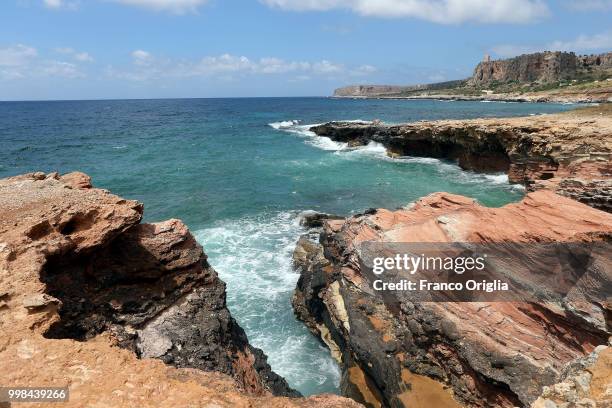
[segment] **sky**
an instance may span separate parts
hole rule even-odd
[[[612,51],[612,0],[0,0],[0,100],[24,100],[283,96],[329,96],[335,88],[353,84],[391,84],[404,85],[467,78],[486,53],[496,59],[544,50],[566,50],[584,54]]]

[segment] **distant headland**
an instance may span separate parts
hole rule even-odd
[[[612,52],[589,55],[577,55],[573,52],[548,51],[522,55],[509,59],[493,60],[487,55],[475,68],[472,76],[466,79],[408,86],[382,85],[355,85],[335,89],[333,96],[339,97],[388,98],[406,98],[413,99],[426,98],[464,100],[500,100],[534,102],[612,102]]]

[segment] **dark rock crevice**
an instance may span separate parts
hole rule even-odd
[[[243,389],[258,396],[269,391],[275,395],[300,396],[282,378],[272,371],[263,352],[251,346],[244,331],[232,317],[226,306],[225,285],[207,261],[201,247],[181,222],[174,220],[158,224],[136,224],[103,247],[72,257],[64,255],[48,258],[41,278],[47,284],[47,293],[61,301],[60,318],[44,335],[49,338],[68,338],[85,341],[103,332],[110,332],[118,345],[132,351],[142,358],[158,358],[170,365],[225,373],[235,378]]]

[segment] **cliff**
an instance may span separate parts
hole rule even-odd
[[[301,274],[293,301],[296,314],[330,349],[342,366],[342,392],[371,407],[401,407],[424,406],[447,407],[505,407],[528,406],[538,400],[538,406],[556,407],[553,402],[592,400],[591,406],[606,406],[609,396],[600,382],[610,373],[603,360],[595,381],[580,381],[585,386],[571,395],[570,388],[554,383],[575,383],[566,373],[569,365],[607,343],[610,333],[610,303],[597,301],[587,302],[567,297],[540,301],[421,302],[411,292],[373,291],[373,280],[378,278],[362,269],[363,243],[373,241],[379,244],[403,242],[468,242],[473,243],[510,242],[536,245],[545,242],[608,242],[612,236],[612,215],[545,190],[528,194],[523,201],[500,208],[486,208],[465,197],[444,193],[436,193],[419,200],[410,208],[393,211],[381,209],[350,217],[345,220],[330,220],[325,223],[317,242],[302,238],[296,250],[295,263]],[[606,274],[583,282],[595,293],[609,299],[612,282],[610,259],[604,256]],[[554,269],[547,283],[567,279],[561,270]]]
[[[416,99],[429,98],[453,100],[491,100],[543,102],[607,102],[612,100],[612,85],[609,81],[612,76],[612,52],[592,55],[577,55],[571,52],[548,52],[543,52],[523,55],[509,59],[491,60],[488,57],[477,65],[472,76],[467,79],[409,86],[353,85],[336,89],[333,94],[337,97],[382,98],[401,98]]]
[[[384,144],[390,156],[423,156],[456,160],[461,168],[477,171],[507,172],[510,182],[524,184],[529,191],[546,188],[608,212],[612,211],[612,166],[611,162],[612,144],[612,122],[609,106],[602,106],[552,115],[544,115],[516,118],[426,121],[397,125],[388,125],[376,123],[333,122],[316,126],[311,129],[315,133],[353,146],[364,145],[372,141]]]
[[[286,381],[271,370],[262,351],[251,346],[244,332],[231,316],[225,304],[225,286],[207,260],[203,250],[182,222],[174,220],[151,224],[140,224],[144,207],[136,201],[126,200],[91,186],[90,178],[81,173],[59,174],[34,173],[0,180],[0,343],[0,383],[4,386],[69,386],[70,399],[66,407],[199,406],[264,407],[357,406],[350,401],[334,396],[289,399],[274,396],[298,397]]]
[[[509,82],[528,83],[532,82],[549,83],[575,79],[585,76],[592,76],[598,79],[606,79],[612,72],[612,52],[596,55],[577,55],[571,52],[543,52],[523,55],[508,59],[480,62],[475,69],[473,74],[469,81],[469,85],[480,86],[488,86],[495,82],[504,83]]]

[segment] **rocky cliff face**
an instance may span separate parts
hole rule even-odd
[[[298,396],[284,380],[271,370],[263,353],[249,344],[244,332],[231,316],[225,304],[225,285],[207,262],[205,254],[183,223],[176,219],[154,224],[140,224],[144,206],[137,202],[123,199],[103,190],[92,188],[89,177],[78,172],[66,175],[36,173],[0,180],[0,332],[1,384],[20,386],[68,386],[70,390],[69,406],[205,406],[346,406],[353,403],[334,396],[289,399],[272,396]]]
[[[511,182],[525,184],[530,191],[546,188],[608,212],[612,211],[612,162],[610,156],[612,152],[612,122],[607,108],[557,114],[521,118],[427,121],[391,126],[378,123],[350,123],[334,122],[313,127],[312,131],[318,135],[328,137],[335,141],[346,142],[353,146],[364,145],[372,141],[384,144],[390,156],[424,156],[456,160],[462,168],[477,171],[507,172]]]
[[[420,200],[410,208],[395,211],[375,210],[343,220],[330,220],[325,223],[317,243],[305,237],[299,241],[294,260],[301,275],[293,301],[296,314],[330,349],[343,368],[342,392],[371,407],[403,407],[424,406],[447,407],[504,407],[529,406],[545,391],[543,398],[559,401],[569,397],[555,396],[553,391],[564,387],[545,388],[563,380],[568,364],[607,342],[610,335],[610,303],[574,303],[569,299],[544,302],[413,302],[409,294],[372,291],[372,277],[361,269],[359,245],[364,242],[515,242],[534,243],[568,241],[575,242],[609,241],[612,236],[612,215],[545,190],[528,194],[522,202],[499,208],[485,208],[467,198],[446,193],[437,193]],[[581,396],[602,403],[609,395],[601,392],[601,373],[591,390]],[[601,281],[588,283],[602,290],[612,284],[609,272]]]
[[[520,83],[528,83],[533,82],[548,83],[577,78],[582,74],[602,72],[612,69],[612,52],[598,55],[590,55],[578,56],[571,52],[562,52],[556,51],[527,54],[505,60],[485,61],[478,64],[469,83],[478,86],[486,86],[494,82],[504,83],[512,81]]]
[[[376,98],[403,98],[414,99],[431,98],[449,100],[496,100],[542,102],[612,102],[612,87],[609,82],[612,77],[612,52],[593,55],[577,55],[573,53],[556,51],[527,54],[504,60],[486,60],[479,63],[474,70],[473,75],[467,79],[409,86],[377,85],[353,85],[336,89],[333,95],[337,97]]]

